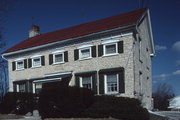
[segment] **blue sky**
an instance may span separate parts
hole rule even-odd
[[[4,38],[7,43],[6,49],[28,38],[28,32],[32,24],[38,25],[41,29],[41,33],[45,33],[64,28],[72,26],[91,21],[93,21],[107,17],[134,10],[140,8],[140,0],[16,0],[10,4],[10,10],[6,14],[6,22],[2,25],[4,25]],[[159,83],[167,83],[171,85],[176,95],[180,95],[180,0],[144,0],[144,5],[142,6],[150,8],[152,27],[154,39],[156,50],[156,56],[152,59],[152,63],[153,85],[153,91]]]

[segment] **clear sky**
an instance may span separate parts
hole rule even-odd
[[[38,25],[41,29],[41,33],[45,33],[61,29],[72,26],[91,21],[93,21],[107,17],[134,10],[141,8],[140,4],[142,0],[15,0],[10,6],[10,10],[6,16],[6,20],[4,24],[4,38],[7,42],[6,49],[28,38],[28,32],[32,24]],[[155,45],[156,51],[156,56],[152,59],[153,89],[154,90],[158,83],[167,83],[171,85],[176,95],[180,95],[180,0],[144,0],[143,8],[144,6],[150,8],[152,27]]]

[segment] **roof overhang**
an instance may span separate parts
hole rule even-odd
[[[5,53],[2,54],[2,56],[3,58],[11,55],[22,53],[30,51],[39,49],[52,46],[55,45],[64,43],[69,42],[71,42],[76,39],[80,39],[82,38],[94,36],[100,34],[106,33],[114,31],[128,29],[128,28],[130,29],[135,28],[136,24],[131,24],[131,25],[120,27],[108,30],[98,32],[94,33],[93,33],[86,35],[81,36],[68,39],[64,40],[59,40],[59,41],[46,44],[42,45],[29,48],[24,49],[11,52]]]

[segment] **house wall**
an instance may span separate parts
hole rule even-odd
[[[14,56],[12,56],[8,58],[9,70],[9,83],[10,91],[13,91],[13,82],[17,80],[31,79],[34,78],[40,77],[44,77],[44,75],[49,73],[64,72],[71,71],[73,72],[71,82],[68,84],[72,86],[75,85],[75,80],[74,73],[81,72],[90,71],[94,71],[94,70],[98,71],[101,69],[111,68],[118,67],[124,67],[125,71],[125,92],[124,94],[120,94],[120,96],[133,97],[134,97],[134,79],[133,58],[133,49],[132,51],[134,37],[133,38],[132,34],[126,36],[115,38],[124,41],[124,53],[112,56],[104,57],[98,57],[98,45],[99,45],[105,40],[103,39],[97,39],[96,41],[90,40],[92,41],[82,43],[80,44],[68,45],[64,47],[57,46],[51,49],[41,50],[30,52],[25,54],[21,54]],[[37,68],[30,68],[18,71],[12,71],[12,63],[15,59],[19,58],[23,58],[27,59],[36,54],[44,55],[45,57],[45,66],[44,66]],[[74,50],[78,47],[82,45],[85,45],[88,44],[96,45],[96,49],[97,57],[86,60],[80,60],[74,61]],[[68,56],[69,62],[62,64],[53,65],[49,65],[49,54],[57,50],[63,50],[68,51]]]
[[[139,86],[140,87],[135,87],[135,93],[136,97],[142,100],[142,105],[149,109],[152,109],[152,79],[151,70],[152,70],[151,66],[150,45],[150,36],[149,32],[150,32],[148,28],[148,19],[146,16],[144,19],[138,27],[138,32],[139,32],[136,36],[134,51],[134,55],[135,75],[135,86]],[[140,46],[140,39],[141,41],[141,49]],[[140,48],[140,52],[139,50]]]

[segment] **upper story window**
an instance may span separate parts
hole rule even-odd
[[[60,50],[52,52],[52,54],[49,54],[49,65],[54,64],[58,64],[68,62],[68,51]]]
[[[105,93],[118,93],[119,87],[119,83],[118,76],[119,78],[118,74],[106,74],[105,76],[104,74],[105,80]]]
[[[83,48],[79,49],[79,58],[81,59],[85,59],[92,58],[91,51],[91,47],[85,47],[87,48]]]
[[[104,48],[103,47],[104,51],[104,55],[111,55],[119,53],[118,52],[117,48],[118,50],[117,46],[117,43],[109,43],[111,44],[106,44],[103,46]]]
[[[96,57],[96,46],[90,45],[85,45],[81,46],[74,50],[74,60],[78,60],[89,59],[93,57]]]
[[[20,61],[16,61],[16,66],[17,66],[16,70],[20,70],[24,69],[24,61],[22,60],[18,60]]]
[[[19,58],[17,59],[13,62],[12,63],[12,68],[13,72],[15,70],[22,70],[27,68],[27,59],[23,58]]]
[[[111,40],[103,42],[102,44],[98,46],[98,54],[99,58],[101,56],[106,56],[117,55],[119,53],[123,53],[123,41],[115,40],[116,39],[112,40]]]
[[[41,57],[34,57],[36,58],[32,58],[32,67],[40,67],[41,65]]]
[[[36,56],[32,56],[29,60],[28,58],[28,67],[30,68],[33,67],[31,68],[36,67],[40,67],[45,65],[45,57],[41,55],[34,55]]]
[[[80,87],[89,88],[87,89],[92,89],[92,76],[82,76],[84,77],[80,77]]]

